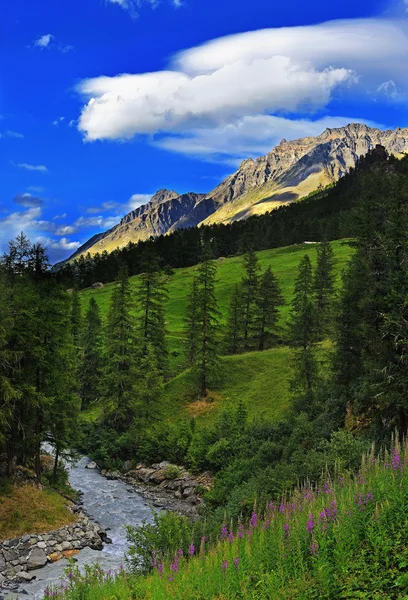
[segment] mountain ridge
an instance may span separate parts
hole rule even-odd
[[[130,242],[136,242],[172,232],[179,228],[220,223],[227,223],[254,215],[263,214],[280,206],[299,199],[338,180],[356,165],[358,158],[380,144],[391,154],[402,155],[408,152],[408,128],[382,130],[357,123],[338,128],[326,128],[319,136],[311,136],[290,141],[284,139],[268,153],[255,159],[249,158],[242,161],[238,169],[207,194],[199,194],[192,192],[181,194],[173,190],[159,189],[148,203],[131,211],[121,219],[119,223],[109,230],[95,235],[77,250],[68,260],[87,254],[114,250],[125,246]]]

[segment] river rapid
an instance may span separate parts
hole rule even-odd
[[[107,532],[113,544],[105,544],[102,551],[96,551],[85,547],[75,558],[79,567],[88,564],[97,563],[105,570],[118,570],[125,562],[125,555],[127,547],[126,534],[126,525],[136,526],[145,521],[152,522],[153,518],[149,504],[141,495],[133,491],[129,485],[119,480],[107,480],[96,469],[85,469],[86,465],[90,462],[89,458],[84,457],[73,465],[67,465],[69,473],[69,480],[72,487],[78,491],[82,492],[83,508],[92,519],[100,524]],[[34,581],[27,584],[20,585],[18,595],[22,598],[42,598],[45,588],[50,585],[58,585],[64,576],[64,571],[68,565],[68,561],[64,559],[56,563],[52,563],[32,572],[37,577]],[[0,597],[6,595],[0,590]],[[16,596],[15,592],[7,596]]]

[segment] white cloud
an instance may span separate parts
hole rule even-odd
[[[51,33],[43,35],[34,41],[34,46],[41,48],[45,48],[49,47],[54,37]]]
[[[35,48],[45,49],[49,49],[53,48],[63,53],[71,52],[70,51],[74,50],[74,46],[70,45],[65,45],[57,41],[54,35],[50,33],[41,36],[35,40],[34,39],[33,46]]]
[[[128,12],[132,18],[138,18],[138,9],[145,5],[149,6],[154,9],[158,7],[162,0],[105,0],[105,4],[114,4],[119,6]],[[170,0],[170,2],[175,8],[179,8],[183,4],[181,0]]]
[[[58,214],[53,217],[53,220],[58,220],[65,219],[67,217],[67,213],[61,213],[63,214]]]
[[[27,208],[34,207],[39,207],[43,205],[44,203],[42,199],[38,197],[32,195],[28,193],[22,193],[24,194],[20,194],[16,195],[13,199],[13,202]]]
[[[287,118],[268,115],[258,115],[245,117],[229,123],[209,128],[200,128],[194,129],[183,135],[162,137],[155,145],[165,149],[183,154],[192,155],[219,161],[225,159],[224,162],[234,165],[239,164],[244,158],[260,156],[268,152],[284,138],[293,139],[319,135],[324,129],[340,127],[356,121],[363,122],[370,126],[382,126],[370,121],[346,117],[325,117],[317,120],[299,119],[292,120]]]
[[[3,218],[0,218],[0,245],[4,251],[8,241],[12,239],[23,230],[29,236],[35,232],[37,220],[41,215],[41,207],[33,207],[26,210],[12,213]]]
[[[95,206],[87,208],[85,212],[89,214],[97,215],[97,214],[109,211],[116,210],[116,212],[124,214],[129,212],[149,202],[153,194],[133,194],[130,198],[128,202],[124,203],[120,203],[113,201],[108,201],[103,203],[99,206]],[[98,216],[97,219],[101,219],[103,217]],[[115,217],[112,219],[117,219],[121,217]],[[107,217],[110,219],[112,217]]]
[[[136,209],[137,208],[146,204],[151,200],[153,194],[133,194],[130,198],[126,206],[125,204],[125,207],[127,207],[127,212],[129,212]]]
[[[225,140],[234,129],[241,128],[253,117],[260,125],[263,117],[281,117],[274,122],[268,119],[268,137],[273,138],[281,134],[282,123],[290,131],[314,130],[315,113],[326,111],[333,97],[339,98],[353,87],[353,94],[379,101],[384,92],[380,87],[383,82],[392,80],[401,92],[408,92],[408,72],[405,67],[408,60],[407,24],[402,21],[374,19],[333,21],[312,26],[268,29],[224,37],[185,51],[174,57],[168,70],[137,74],[122,74],[112,77],[102,76],[82,81],[78,89],[87,100],[79,119],[78,127],[87,141],[106,139],[125,140],[138,135],[157,136],[149,139],[171,150],[181,150],[180,134],[185,152],[190,142],[194,154],[201,143],[203,154],[215,154],[220,150],[211,144],[211,136],[215,132],[215,143],[223,136]],[[289,119],[282,119],[297,114],[309,117],[309,125],[296,123],[292,129]],[[249,146],[256,143],[259,132],[253,136],[245,134]],[[221,150],[230,154],[231,147]]]
[[[53,122],[52,120],[52,125],[57,126],[65,120],[65,117],[63,116],[59,116],[61,117],[57,117]]]
[[[4,138],[7,137],[17,139],[23,139],[24,137],[24,135],[18,132],[17,132],[10,130],[9,130],[4,131],[6,132],[0,133],[0,138]]]
[[[13,165],[18,168],[30,171],[47,172],[48,170],[46,166],[42,165],[33,165],[26,163],[16,163],[12,162]]]

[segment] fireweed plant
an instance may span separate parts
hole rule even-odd
[[[123,570],[118,573],[103,573],[98,566],[88,567],[84,575],[70,568],[67,580],[58,588],[48,590],[46,595],[68,600],[119,599],[174,600],[279,599],[348,598],[387,599],[408,598],[408,443],[401,446],[397,441],[390,452],[385,452],[379,457],[372,452],[363,458],[361,469],[356,476],[338,476],[323,480],[319,487],[301,486],[289,497],[277,503],[272,502],[262,511],[255,509],[248,523],[225,524],[220,531],[217,543],[209,548],[204,536],[199,548],[191,544],[187,553],[180,549],[166,562],[153,561],[151,574],[145,576],[129,575]]]

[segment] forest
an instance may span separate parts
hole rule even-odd
[[[398,444],[403,442],[408,420],[407,330],[408,264],[408,159],[396,160],[377,147],[333,188],[264,216],[227,226],[185,230],[102,257],[84,259],[55,270],[49,267],[45,249],[21,235],[9,243],[9,249],[2,259],[0,289],[1,336],[0,341],[0,455],[5,477],[11,477],[17,464],[31,468],[41,483],[41,445],[46,441],[56,449],[53,477],[57,481],[59,457],[72,448],[88,454],[102,467],[119,468],[126,461],[151,463],[168,460],[197,472],[208,470],[216,476],[213,489],[205,494],[205,507],[198,522],[169,513],[156,518],[156,524],[129,531],[137,568],[149,572],[179,550],[187,556],[205,540],[216,549],[220,531],[227,526],[235,537],[238,525],[255,518],[272,519],[265,507],[290,494],[299,482],[318,483],[324,471],[327,481],[344,471],[351,482],[372,442],[401,456]],[[169,422],[164,416],[170,397],[165,391],[182,371],[195,398],[210,403],[225,375],[226,357],[265,352],[285,345],[292,368],[289,406],[282,417],[273,421],[256,417],[242,399],[220,412],[213,421],[197,424],[194,418]],[[167,287],[174,268],[197,265],[189,289],[183,320],[184,355],[178,375],[171,370],[166,317]],[[273,267],[260,268],[257,251],[307,240],[318,242],[314,267],[307,253],[298,262],[287,320],[283,326],[279,319],[286,300]],[[217,258],[242,254],[242,275],[229,295],[227,319],[222,319],[216,294]],[[106,316],[101,314],[97,293],[84,305],[81,287],[115,279]],[[352,237],[349,262],[340,276],[336,270],[332,240]],[[129,276],[139,273],[136,294],[130,285]],[[312,597],[335,597],[328,581],[326,595]],[[89,417],[97,406],[97,418]]]

